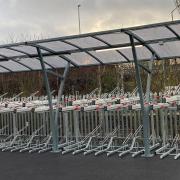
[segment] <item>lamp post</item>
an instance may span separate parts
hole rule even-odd
[[[79,3],[77,7],[78,7],[78,20],[79,30],[79,34],[81,34],[81,27],[80,14],[80,9],[81,5]]]

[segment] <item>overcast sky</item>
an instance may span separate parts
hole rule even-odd
[[[146,24],[172,20],[171,19],[170,13],[175,6],[174,5],[173,0],[0,0],[0,41],[7,42],[11,40],[11,39],[20,41],[24,39],[30,39],[30,38],[34,39],[42,37],[53,37],[74,34],[78,34],[78,25],[77,6],[79,2],[81,5],[80,11],[81,17],[81,27],[83,33],[95,31],[111,29]],[[175,19],[178,19],[180,16],[177,12],[173,15]]]

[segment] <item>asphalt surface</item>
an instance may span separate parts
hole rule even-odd
[[[0,152],[0,180],[180,180],[180,160],[173,160],[173,157],[168,157],[162,160],[160,160],[158,156],[149,159],[145,159],[141,157],[133,158],[129,156],[125,157],[121,159],[116,155],[107,158],[104,154],[97,157],[93,155],[86,155],[88,156],[78,155],[74,156],[70,154],[65,155],[49,153],[40,154],[16,153],[4,152]]]

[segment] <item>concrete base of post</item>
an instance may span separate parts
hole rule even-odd
[[[146,158],[151,158],[155,155],[153,154],[149,153],[151,154],[146,155],[144,154],[140,156]]]
[[[59,153],[63,150],[51,150],[53,151],[49,151],[52,153]]]

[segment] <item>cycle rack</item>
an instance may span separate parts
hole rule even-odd
[[[58,126],[59,136],[59,141],[58,148],[63,154],[70,153],[74,155],[81,153],[85,155],[93,153],[97,156],[103,154],[110,156],[117,153],[121,157],[127,154],[131,154],[133,158],[140,154],[144,155],[144,150],[141,111],[139,101],[139,97],[127,97],[126,95],[109,97],[104,95],[104,99],[97,98],[85,99],[85,96],[73,102],[71,106],[63,106],[59,108]],[[0,108],[0,148],[2,151],[19,152],[27,152],[31,153],[36,152],[41,153],[53,150],[52,149],[52,134],[50,128],[48,101],[44,97],[40,100],[30,100],[33,98],[28,98],[16,101],[17,97],[15,97],[8,100],[1,101]],[[155,152],[160,155],[160,159],[170,155],[177,159],[180,157],[179,123],[180,117],[179,109],[180,101],[179,95],[169,96],[162,96],[162,102],[149,102],[150,109],[149,113],[150,123],[150,133],[151,135],[149,139],[150,149],[152,151],[158,148]],[[53,99],[53,107],[55,112],[56,107],[55,104],[57,99]]]

